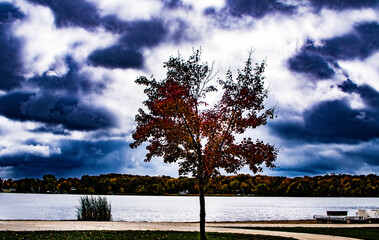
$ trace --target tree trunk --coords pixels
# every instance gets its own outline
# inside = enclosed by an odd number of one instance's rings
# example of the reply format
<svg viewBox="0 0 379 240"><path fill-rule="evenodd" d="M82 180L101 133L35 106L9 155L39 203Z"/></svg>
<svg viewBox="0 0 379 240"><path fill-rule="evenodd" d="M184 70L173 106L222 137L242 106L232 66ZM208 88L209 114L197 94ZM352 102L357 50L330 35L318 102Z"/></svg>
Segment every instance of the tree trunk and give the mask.
<svg viewBox="0 0 379 240"><path fill-rule="evenodd" d="M205 200L204 191L205 193L204 185L203 187L201 183L199 187L199 191L200 209L200 240L206 240L205 227L205 219L206 215L205 210Z"/></svg>

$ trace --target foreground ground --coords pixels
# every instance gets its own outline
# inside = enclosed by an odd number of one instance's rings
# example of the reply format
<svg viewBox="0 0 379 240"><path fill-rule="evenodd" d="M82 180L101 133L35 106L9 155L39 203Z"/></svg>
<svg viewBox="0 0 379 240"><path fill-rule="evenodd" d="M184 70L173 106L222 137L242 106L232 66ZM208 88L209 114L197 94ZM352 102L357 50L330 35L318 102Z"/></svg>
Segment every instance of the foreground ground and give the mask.
<svg viewBox="0 0 379 240"><path fill-rule="evenodd" d="M305 233L318 234L336 236L341 236L369 240L379 240L379 227L375 227L367 228L369 227L361 228L326 228L328 227L319 228L311 227L313 228L295 227L257 227L255 228L249 228L247 229L266 230L278 231L291 232L298 232Z"/></svg>
<svg viewBox="0 0 379 240"><path fill-rule="evenodd" d="M199 227L198 223L162 223L140 222L95 222L73 221L0 221L0 231L86 231L166 231L189 232L194 232L198 231ZM281 221L279 222L246 222L240 223L236 222L224 223L208 223L206 232L230 233L255 235L276 236L306 240L325 240L330 239L339 240L358 239L360 238L339 237L321 234L305 233L285 231L278 231L271 229L273 228L293 228L354 228L358 229L369 228L379 228L379 224L317 224L313 221L306 222ZM258 229L256 228L270 227L270 229Z"/></svg>
<svg viewBox="0 0 379 240"><path fill-rule="evenodd" d="M16 239L39 240L43 239L66 240L72 239L73 240L81 239L96 240L104 239L115 240L113 239L122 240L179 240L199 240L199 232L184 232L162 231L53 231L55 232L48 231L18 232L0 231L0 239L14 240ZM223 233L207 233L208 240L294 240L293 238L289 238L269 236Z"/></svg>

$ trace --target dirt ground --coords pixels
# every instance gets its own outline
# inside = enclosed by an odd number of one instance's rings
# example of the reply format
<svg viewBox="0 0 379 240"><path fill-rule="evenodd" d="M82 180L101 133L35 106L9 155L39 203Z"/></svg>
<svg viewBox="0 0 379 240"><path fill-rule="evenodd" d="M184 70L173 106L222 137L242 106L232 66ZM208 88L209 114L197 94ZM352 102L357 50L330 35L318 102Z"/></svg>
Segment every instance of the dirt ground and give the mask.
<svg viewBox="0 0 379 240"><path fill-rule="evenodd" d="M74 221L0 221L0 231L72 231L95 230L106 230L123 231L134 230L167 231L199 231L199 223L171 223L165 222L161 223L155 222L112 222L114 221L102 222ZM330 239L337 240L353 240L353 238L349 238L314 234L298 233L260 230L242 229L237 227L262 227L266 226L275 227L360 227L379 227L379 224L318 224L312 220L300 220L298 221L268 221L264 222L260 221L252 222L209 222L206 226L206 231L211 232L236 233L245 234L276 236L288 237L301 240L326 240Z"/></svg>

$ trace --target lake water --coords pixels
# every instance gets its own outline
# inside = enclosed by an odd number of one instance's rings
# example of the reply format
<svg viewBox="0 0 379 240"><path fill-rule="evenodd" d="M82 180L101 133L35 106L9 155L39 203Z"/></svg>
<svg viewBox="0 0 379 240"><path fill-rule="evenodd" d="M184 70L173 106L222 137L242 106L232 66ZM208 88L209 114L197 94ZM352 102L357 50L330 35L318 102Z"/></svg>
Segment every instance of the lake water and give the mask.
<svg viewBox="0 0 379 240"><path fill-rule="evenodd" d="M379 209L379 198L310 198L288 197L206 197L206 221L242 221L265 220L285 220L312 219L313 215L322 214L326 214L326 210L347 210L350 215L354 215L358 209ZM139 221L162 222L196 222L199 218L199 201L197 196L134 196L106 195L107 199L111 203L113 220L118 221ZM76 208L79 204L80 195L50 194L34 194L0 193L0 220L76 220Z"/></svg>

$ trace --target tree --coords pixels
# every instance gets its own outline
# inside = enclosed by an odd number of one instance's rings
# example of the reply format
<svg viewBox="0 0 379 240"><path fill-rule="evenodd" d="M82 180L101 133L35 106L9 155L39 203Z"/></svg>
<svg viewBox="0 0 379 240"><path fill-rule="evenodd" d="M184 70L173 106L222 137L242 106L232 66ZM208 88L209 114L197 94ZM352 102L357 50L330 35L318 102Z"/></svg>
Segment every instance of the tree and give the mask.
<svg viewBox="0 0 379 240"><path fill-rule="evenodd" d="M51 174L45 174L43 177L43 185L46 192L51 193L55 193L57 190L57 179L55 175Z"/></svg>
<svg viewBox="0 0 379 240"><path fill-rule="evenodd" d="M251 138L244 138L238 143L235 136L245 133L247 129L266 124L267 120L274 117L274 108L266 109L263 104L268 92L264 87L264 76L265 62L258 64L253 67L250 53L244 69L238 72L238 77L234 80L231 71L227 71L226 80L217 80L223 91L222 99L211 108L205 101L206 93L218 91L216 87L209 84L213 78L212 70L207 63L200 63L201 52L197 49L187 61L180 57L172 57L163 65L167 70L166 78L157 82L153 77L149 79L143 76L136 79L136 83L145 86L145 93L148 99L143 102L147 110L140 109L135 119L137 124L136 129L133 133L134 142L129 145L135 148L148 141L145 161L149 162L154 157L162 157L165 163L179 162L179 175L185 175L190 173L196 178L199 191L200 207L200 239L205 240L205 188L210 179L220 174L220 170L224 169L227 173L235 173L247 164L254 173L262 170L261 163L273 169L277 154L277 149L258 140L254 142Z"/></svg>

